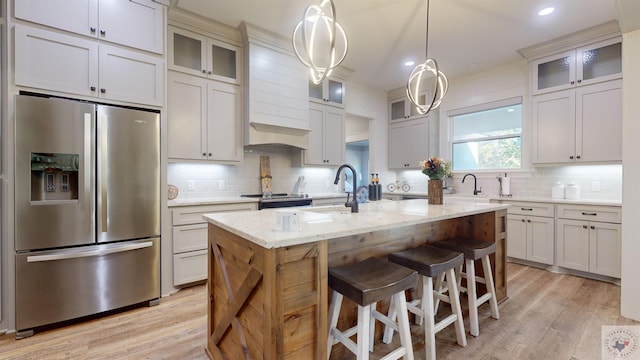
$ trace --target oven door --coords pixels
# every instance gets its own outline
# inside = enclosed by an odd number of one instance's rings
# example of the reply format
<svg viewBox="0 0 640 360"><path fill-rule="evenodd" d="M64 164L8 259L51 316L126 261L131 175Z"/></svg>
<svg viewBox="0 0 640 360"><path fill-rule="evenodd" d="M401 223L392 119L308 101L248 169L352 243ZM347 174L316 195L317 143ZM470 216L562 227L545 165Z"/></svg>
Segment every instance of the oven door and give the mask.
<svg viewBox="0 0 640 360"><path fill-rule="evenodd" d="M294 199L276 199L260 200L258 204L258 210L273 208L295 207L300 206L309 206L313 203L311 198L296 198Z"/></svg>

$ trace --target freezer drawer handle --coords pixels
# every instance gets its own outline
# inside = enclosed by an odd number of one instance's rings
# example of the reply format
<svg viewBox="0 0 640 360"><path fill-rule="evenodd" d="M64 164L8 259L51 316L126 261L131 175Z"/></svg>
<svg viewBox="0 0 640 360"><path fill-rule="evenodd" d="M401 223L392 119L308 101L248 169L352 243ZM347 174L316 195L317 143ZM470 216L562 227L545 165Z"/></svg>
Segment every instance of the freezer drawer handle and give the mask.
<svg viewBox="0 0 640 360"><path fill-rule="evenodd" d="M582 212L582 215L589 216L597 216L597 213L594 213Z"/></svg>
<svg viewBox="0 0 640 360"><path fill-rule="evenodd" d="M141 249L153 246L152 240L147 242L121 245L119 246L109 247L105 249L97 249L78 252L68 252L55 254L27 256L27 263L37 262L52 261L70 259L88 257L100 256L109 254L129 251Z"/></svg>

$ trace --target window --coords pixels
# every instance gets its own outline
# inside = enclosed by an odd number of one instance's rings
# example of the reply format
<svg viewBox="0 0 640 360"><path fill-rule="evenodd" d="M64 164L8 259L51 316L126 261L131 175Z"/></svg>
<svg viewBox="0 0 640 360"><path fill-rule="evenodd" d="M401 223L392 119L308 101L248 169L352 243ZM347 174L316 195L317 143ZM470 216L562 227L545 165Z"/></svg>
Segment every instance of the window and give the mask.
<svg viewBox="0 0 640 360"><path fill-rule="evenodd" d="M453 110L448 113L451 120L452 130L452 164L453 170L490 170L521 169L522 99L519 97L461 109Z"/></svg>

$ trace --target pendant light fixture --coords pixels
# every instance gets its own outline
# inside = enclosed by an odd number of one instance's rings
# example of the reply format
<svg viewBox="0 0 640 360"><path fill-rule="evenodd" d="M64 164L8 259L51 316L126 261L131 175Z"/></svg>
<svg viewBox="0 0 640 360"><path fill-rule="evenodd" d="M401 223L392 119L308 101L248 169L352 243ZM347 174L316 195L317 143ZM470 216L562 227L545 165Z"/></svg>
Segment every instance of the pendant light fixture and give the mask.
<svg viewBox="0 0 640 360"><path fill-rule="evenodd" d="M331 74L332 70L342 62L346 56L348 44L346 34L340 24L337 22L335 8L333 0L323 0L319 5L311 5L307 7L303 14L302 20L298 23L294 29L292 39L295 54L302 63L309 68L311 79L315 84L320 84L325 78Z"/></svg>
<svg viewBox="0 0 640 360"><path fill-rule="evenodd" d="M412 70L407 83L406 92L409 99L416 107L417 112L423 115L437 108L441 102L448 89L448 81L443 72L439 70L436 60L428 57L429 14L429 0L426 0L426 36L425 53L426 61L418 65ZM430 97L425 96L424 104L419 102L420 94L429 89L432 89ZM423 82L427 83L428 87L423 86Z"/></svg>

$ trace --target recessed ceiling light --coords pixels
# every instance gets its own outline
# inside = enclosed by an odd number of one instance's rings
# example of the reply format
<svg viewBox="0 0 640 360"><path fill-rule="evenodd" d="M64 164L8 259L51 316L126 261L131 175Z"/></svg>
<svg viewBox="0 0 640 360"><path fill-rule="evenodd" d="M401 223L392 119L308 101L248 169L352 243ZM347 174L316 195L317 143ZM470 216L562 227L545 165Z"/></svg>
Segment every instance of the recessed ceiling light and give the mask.
<svg viewBox="0 0 640 360"><path fill-rule="evenodd" d="M540 16L545 16L550 14L555 11L555 8L553 7L548 7L539 11L538 14Z"/></svg>
<svg viewBox="0 0 640 360"><path fill-rule="evenodd" d="M406 66L412 66L416 63L413 61L407 61L403 64Z"/></svg>

